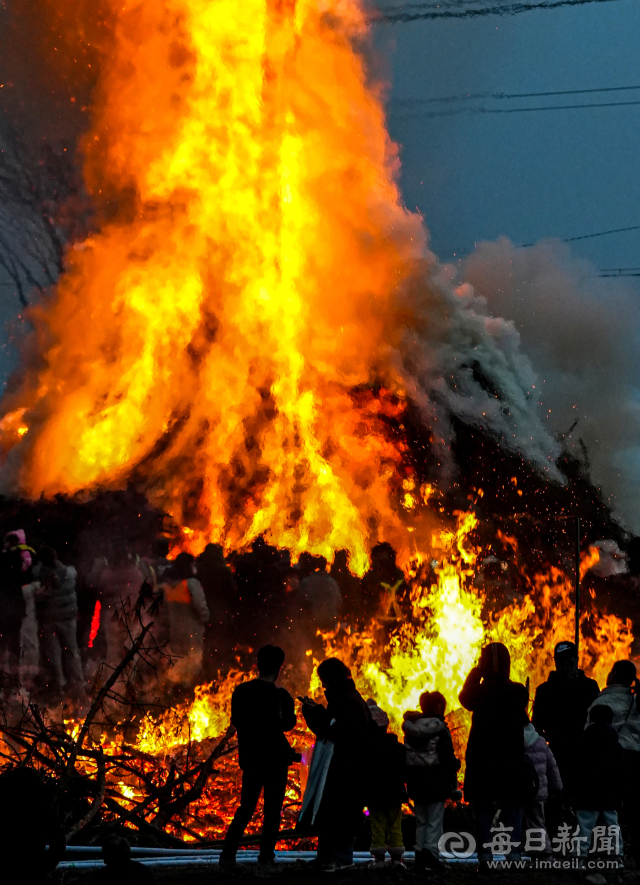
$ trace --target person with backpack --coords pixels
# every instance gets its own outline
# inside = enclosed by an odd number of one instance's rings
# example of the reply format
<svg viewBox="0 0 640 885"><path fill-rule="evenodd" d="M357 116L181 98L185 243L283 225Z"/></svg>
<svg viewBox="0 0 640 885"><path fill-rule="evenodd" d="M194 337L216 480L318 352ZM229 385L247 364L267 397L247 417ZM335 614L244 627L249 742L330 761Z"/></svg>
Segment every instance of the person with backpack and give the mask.
<svg viewBox="0 0 640 885"><path fill-rule="evenodd" d="M613 724L615 716L611 707L603 703L597 703L590 708L587 726L577 747L576 758L578 776L575 796L576 816L580 831L579 854L583 859L588 855L594 828L599 824L608 828L618 828L618 811L621 807L625 790L625 760L618 734ZM620 838L616 847L619 853L623 852Z"/></svg>
<svg viewBox="0 0 640 885"><path fill-rule="evenodd" d="M389 853L392 867L404 867L403 861L404 849L402 829L402 805L408 799L405 787L405 750L395 734L388 732L389 718L386 712L378 706L374 699L369 698L366 703L370 710L374 725L372 730L370 754L370 769L367 787L367 801L372 838L371 853L374 859L372 868L384 868L386 853Z"/></svg>
<svg viewBox="0 0 640 885"><path fill-rule="evenodd" d="M505 644L493 641L481 649L478 665L471 670L459 695L460 704L473 714L466 752L466 767L464 788L465 798L473 806L480 869L484 870L492 855L492 829L496 812L500 810L502 824L508 828L512 847L508 854L511 860L519 858L521 845L521 823L523 807L537 790L529 769L525 764L524 743L524 726L527 722L525 709L528 703L528 691L525 686L510 679L510 656Z"/></svg>
<svg viewBox="0 0 640 885"><path fill-rule="evenodd" d="M617 734L624 758L625 770L625 783L622 810L620 816L628 831L627 839L629 851L636 860L640 860L640 713L638 709L637 678L637 669L631 660L622 660L614 663L606 681L606 686L591 705L589 713L600 705L608 706L612 711L612 726Z"/></svg>
<svg viewBox="0 0 640 885"><path fill-rule="evenodd" d="M539 857L549 856L551 852L551 847L546 824L546 802L557 797L562 793L562 782L556 761L550 748L544 738L539 735L530 721L524 726L525 758L535 772L538 783L537 791L531 800L524 805L523 822L523 831L532 830L544 831L544 848L537 851Z"/></svg>
<svg viewBox="0 0 640 885"><path fill-rule="evenodd" d="M415 872L420 873L441 868L439 841L442 836L445 799L458 798L462 795L457 789L457 773L461 765L455 755L451 735L445 721L446 699L439 691L427 692L420 695L420 711L408 711L404 714L403 731L405 738L406 779L409 797L413 800L416 819Z"/></svg>

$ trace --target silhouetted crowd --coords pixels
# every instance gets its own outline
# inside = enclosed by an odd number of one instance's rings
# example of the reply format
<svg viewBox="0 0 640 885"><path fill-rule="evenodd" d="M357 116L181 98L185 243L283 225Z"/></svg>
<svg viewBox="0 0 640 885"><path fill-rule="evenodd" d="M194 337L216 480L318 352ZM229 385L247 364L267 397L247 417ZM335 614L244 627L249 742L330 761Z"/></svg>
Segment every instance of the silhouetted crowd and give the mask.
<svg viewBox="0 0 640 885"><path fill-rule="evenodd" d="M540 861L552 857L552 846L568 847L578 863L584 863L602 843L622 856L619 822L626 826L628 854L638 857L640 798L640 714L637 701L635 664L627 660L615 662L603 690L579 668L576 646L567 640L555 647L555 669L536 691L530 720L528 687L510 679L510 655L504 644L494 641L482 649L477 666L469 672L458 699L472 717L465 758L464 797L473 810L479 869L487 872L497 849L513 862L525 855ZM404 744L389 729L390 721L383 704L360 696L347 665L333 657L319 663L316 673L323 687L326 705L301 696L301 715L316 738L298 822L299 833L318 836L316 865L326 872L353 867L354 844L366 810L370 822L372 866L404 864L403 807L410 799L415 817L415 872L441 871L445 802L462 798L457 781L460 764L445 717L447 701L439 691L425 691L420 697L420 709L405 712L402 727ZM260 864L273 865L289 765L297 758L285 735L296 727L297 719L292 695L276 684L286 655L281 648L268 644L257 653L258 678L239 686L233 694L231 722L236 727L243 779L240 805L227 833L220 863L233 868L242 836L264 791L264 821L260 849Z"/></svg>
<svg viewBox="0 0 640 885"><path fill-rule="evenodd" d="M323 653L318 631L333 630L344 617L355 626L375 617L382 631L402 622L410 610L409 591L390 544L379 544L372 552L372 566L361 581L349 572L346 553L339 551L330 570L324 559L306 554L293 566L289 554L256 539L250 552L225 558L222 547L210 543L197 559L186 552L169 561L169 544L163 539L143 554L114 542L84 565L62 563L51 547L29 544L22 529L7 532L0 557L0 670L13 675L37 699L84 702L89 684L101 662L115 668L144 628L172 659L160 680L178 694L228 668L245 646L257 647L272 637L293 649L289 662L302 678L311 675L309 663ZM572 826L570 844L577 858L588 857L604 829L608 835L624 824L627 854L638 856L640 827L640 715L637 704L636 669L632 661L617 661L603 690L579 668L575 644L563 641L555 648L555 668L536 692L530 717L528 687L510 679L510 653L496 641L483 648L459 695L460 705L472 715L465 760L464 797L473 810L478 861L482 869L495 855L495 846L515 861L524 853L547 859ZM298 823L299 833L318 836L317 866L326 871L351 867L355 841L367 809L373 865L404 863L403 809L410 802L415 818L415 868L419 873L441 869L446 803L462 798L457 776L461 767L447 722L445 696L434 690L421 694L418 709L405 712L401 740L391 730L383 698L362 698L345 663L331 657L317 666L327 705L302 696L300 715L316 737ZM240 804L226 836L221 865L233 866L242 837L263 793L265 811L259 862L268 868L273 862L290 765L300 758L285 737L299 722L293 697L277 684L285 653L276 645L263 645L257 657L259 677L240 685L233 694L231 719L236 729L243 777ZM0 790L40 789L9 772L0 776ZM490 581L495 563L488 561L481 580ZM60 836L50 832L43 844L56 847Z"/></svg>
<svg viewBox="0 0 640 885"><path fill-rule="evenodd" d="M185 552L169 561L169 541L160 537L150 551L137 551L111 540L100 554L72 564L61 562L55 550L40 544L30 546L22 529L6 533L0 557L0 670L16 677L32 696L51 705L63 701L81 704L101 662L114 669L145 626L150 625L150 640L167 651L161 682L168 697L184 694L196 684L211 681L232 662L241 666L243 649L256 648L273 635L297 650L296 666L310 677L308 648L320 654L323 648L317 632L335 629L342 617L361 626L375 614L383 625L395 623L409 613L408 593L392 547L383 543L373 549L371 568L361 581L348 571L346 551L339 551L330 570L324 558L303 554L294 566L288 551L277 550L258 538L250 551L225 558L221 545L209 544L197 558Z"/></svg>

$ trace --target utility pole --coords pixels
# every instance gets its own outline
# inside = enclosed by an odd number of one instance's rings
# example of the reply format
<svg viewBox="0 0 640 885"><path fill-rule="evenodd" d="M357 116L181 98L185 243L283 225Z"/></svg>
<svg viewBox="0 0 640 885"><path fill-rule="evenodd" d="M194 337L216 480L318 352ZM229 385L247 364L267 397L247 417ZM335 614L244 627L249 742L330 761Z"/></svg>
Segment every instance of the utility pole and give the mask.
<svg viewBox="0 0 640 885"><path fill-rule="evenodd" d="M581 592L580 581L581 537L580 528L580 517L575 515L575 639L576 651L579 656L580 630L580 590Z"/></svg>

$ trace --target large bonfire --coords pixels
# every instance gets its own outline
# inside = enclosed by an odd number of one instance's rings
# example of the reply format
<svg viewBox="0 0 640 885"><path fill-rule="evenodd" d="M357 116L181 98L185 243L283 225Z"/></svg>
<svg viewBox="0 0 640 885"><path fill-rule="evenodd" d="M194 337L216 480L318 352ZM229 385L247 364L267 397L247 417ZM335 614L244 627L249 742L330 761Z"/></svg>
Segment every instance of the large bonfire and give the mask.
<svg viewBox="0 0 640 885"><path fill-rule="evenodd" d="M110 0L112 28L85 148L85 180L103 220L97 232L68 251L67 268L51 298L31 311L40 356L4 403L3 440L16 489L30 497L137 486L180 527L179 547L198 553L209 540L241 550L259 536L296 557L304 551L331 559L345 549L352 573L364 575L373 545L386 540L398 551L409 589L411 616L389 632L374 621L357 631L346 625L322 638L325 653L336 653L352 666L360 688L389 710L395 728L426 687L445 692L462 745L466 726L456 696L487 638L504 640L512 652L515 675L535 687L551 664L552 645L573 635L572 577L560 568L525 578L529 593L509 607L488 615L476 573L475 514L432 506L455 472L449 450L452 414L469 421L555 480L557 448L536 417L530 377L510 324L488 317L469 287L451 288L428 251L422 218L403 207L397 184L398 152L387 133L380 86L373 81L363 53L370 22L359 0ZM218 685L199 687L194 702L143 724L138 739L139 752L169 755L187 739L213 739L227 728L229 691L246 673L234 672ZM629 622L591 612L582 663L602 681L613 658L629 655L632 639ZM410 412L429 440L430 463L417 464L404 420ZM509 379L496 394L481 373L483 357ZM202 821L191 826L192 837L215 831L202 803ZM481 366L457 359L461 347L474 353ZM132 802L139 787L122 785ZM502 540L517 555L515 539ZM584 570L597 554L585 553Z"/></svg>

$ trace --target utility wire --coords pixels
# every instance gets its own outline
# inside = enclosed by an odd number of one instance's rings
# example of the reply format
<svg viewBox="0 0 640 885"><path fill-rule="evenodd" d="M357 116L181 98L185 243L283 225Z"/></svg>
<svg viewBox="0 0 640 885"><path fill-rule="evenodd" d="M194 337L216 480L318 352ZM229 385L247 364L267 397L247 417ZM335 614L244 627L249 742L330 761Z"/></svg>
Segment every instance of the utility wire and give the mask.
<svg viewBox="0 0 640 885"><path fill-rule="evenodd" d="M473 93L436 97L423 98L393 99L391 103L396 106L409 107L416 105L439 103L449 103L472 100L485 99L493 99L497 100L554 96L616 92L638 90L639 86L625 86L579 89L560 90L552 91L520 93L491 92Z"/></svg>
<svg viewBox="0 0 640 885"><path fill-rule="evenodd" d="M573 242L586 239L622 232L640 230L640 225L634 225L636 226L624 227L622 228L609 230L591 234L572 237L563 239L563 242Z"/></svg>
<svg viewBox="0 0 640 885"><path fill-rule="evenodd" d="M466 6L486 4L488 0L425 0L425 2L414 2L404 3L388 6L377 6L375 11L380 14L384 15L388 12L393 13L402 12L410 10L423 10L431 8L440 9L449 7L459 9Z"/></svg>
<svg viewBox="0 0 640 885"><path fill-rule="evenodd" d="M561 238L561 242L565 242L565 243L578 241L623 232L640 230L640 225L634 225L617 229L613 229L589 234L565 238ZM529 243L525 244L522 244L522 248L529 248L535 245L534 243ZM603 272L611 269L602 269Z"/></svg>
<svg viewBox="0 0 640 885"><path fill-rule="evenodd" d="M416 117L430 118L460 115L475 116L491 114L503 114L520 113L588 108L600 108L623 107L640 105L640 99L631 101L592 103L587 103L568 105L541 106L512 108L496 108L478 107L460 108L438 111L427 111L410 114L389 114L393 116L406 119Z"/></svg>
<svg viewBox="0 0 640 885"><path fill-rule="evenodd" d="M482 8L468 8L461 10L441 9L433 10L433 6L429 6L429 10L412 11L408 9L403 12L401 6L397 12L390 12L378 14L377 19L380 23L403 23L421 20L430 20L442 18L461 19L494 15L514 15L530 11L591 4L592 3L602 3L617 2L617 0L544 0L538 3L528 2L511 3L507 5L486 6Z"/></svg>

